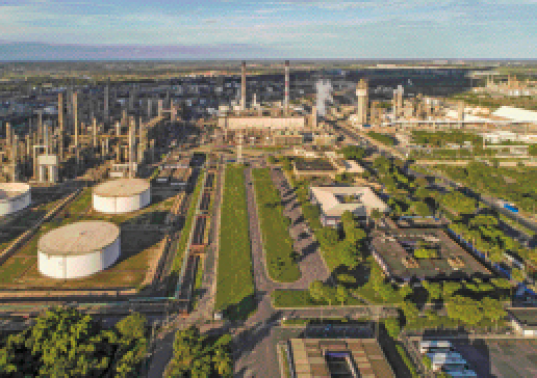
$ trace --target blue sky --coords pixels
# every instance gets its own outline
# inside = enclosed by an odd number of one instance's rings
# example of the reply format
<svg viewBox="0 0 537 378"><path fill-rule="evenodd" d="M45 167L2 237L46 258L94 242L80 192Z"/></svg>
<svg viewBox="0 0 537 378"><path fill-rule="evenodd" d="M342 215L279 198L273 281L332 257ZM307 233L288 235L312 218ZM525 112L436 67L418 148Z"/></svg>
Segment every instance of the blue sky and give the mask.
<svg viewBox="0 0 537 378"><path fill-rule="evenodd" d="M537 0L359 0L355 1L339 0L316 1L294 0L260 0L254 1L232 0L201 0L197 1L135 0L124 1L110 0L0 0L0 60L21 59L98 59L149 58L186 59L323 58L327 59L470 58L537 59Z"/></svg>

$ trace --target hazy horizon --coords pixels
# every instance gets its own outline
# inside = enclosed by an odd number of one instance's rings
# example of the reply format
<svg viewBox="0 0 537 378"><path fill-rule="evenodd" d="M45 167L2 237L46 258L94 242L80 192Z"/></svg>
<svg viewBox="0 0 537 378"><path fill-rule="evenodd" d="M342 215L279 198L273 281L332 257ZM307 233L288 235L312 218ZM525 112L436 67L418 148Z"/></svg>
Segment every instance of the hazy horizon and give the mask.
<svg viewBox="0 0 537 378"><path fill-rule="evenodd" d="M156 0L150 2L138 0L127 1L47 0L1 0L0 5L0 61L43 60L150 60L302 59L342 59L389 60L422 59L503 60L536 59L537 27L534 21L537 14L537 0L483 0L449 1L416 0L381 2L373 0L347 1L264 0L258 1L232 0L208 0L201 2Z"/></svg>

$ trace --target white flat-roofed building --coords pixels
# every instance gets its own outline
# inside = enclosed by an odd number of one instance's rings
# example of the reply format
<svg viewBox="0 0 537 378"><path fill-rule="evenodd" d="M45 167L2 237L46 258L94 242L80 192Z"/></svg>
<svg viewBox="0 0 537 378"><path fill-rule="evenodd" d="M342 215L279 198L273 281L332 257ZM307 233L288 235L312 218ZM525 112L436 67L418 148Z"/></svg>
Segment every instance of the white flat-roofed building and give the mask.
<svg viewBox="0 0 537 378"><path fill-rule="evenodd" d="M334 186L332 187L314 187L310 188L310 198L313 204L319 204L321 212L321 223L325 226L338 226L341 217L345 211L349 211L362 220L366 220L373 210L376 209L383 213L389 212L389 208L374 192L370 187L344 187Z"/></svg>
<svg viewBox="0 0 537 378"><path fill-rule="evenodd" d="M524 123L537 123L537 111L533 111L509 106L502 106L491 114L492 116L502 118L509 120L513 122Z"/></svg>
<svg viewBox="0 0 537 378"><path fill-rule="evenodd" d="M356 161L350 160L344 160L343 163L345 167L346 171L346 173L353 174L361 174L364 172L364 168L358 163Z"/></svg>

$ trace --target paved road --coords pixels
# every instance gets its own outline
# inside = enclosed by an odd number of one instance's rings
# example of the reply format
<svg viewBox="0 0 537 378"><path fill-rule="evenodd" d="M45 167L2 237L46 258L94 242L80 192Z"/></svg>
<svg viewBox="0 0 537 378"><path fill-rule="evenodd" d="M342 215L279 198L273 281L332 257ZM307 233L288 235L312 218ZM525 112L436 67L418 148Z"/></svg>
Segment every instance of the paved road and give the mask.
<svg viewBox="0 0 537 378"><path fill-rule="evenodd" d="M273 342L267 336L271 334L271 328L287 312L276 310L272 307L270 293L275 290L283 288L292 289L306 289L312 281L317 279L324 280L328 279L329 274L319 254L319 250L304 222L302 215L294 194L290 189L282 172L272 171L272 178L282 192L285 205L285 215L290 216L293 225L290 231L291 236L296 240L295 247L302 257L299 264L303 276L298 281L291 283L278 283L270 279L267 274L255 198L254 186L249 184L252 180L251 168L247 168L245 172L246 196L249 218L250 236L252 252L256 297L258 301L258 311L244 324L251 330L245 331L246 335L255 334L237 342L235 367L236 377L264 377L271 378L279 376L278 365L275 359L276 353ZM315 311L311 314L320 315L320 311Z"/></svg>
<svg viewBox="0 0 537 378"><path fill-rule="evenodd" d="M163 372L173 353L173 346L174 336L176 331L191 324L196 324L200 325L207 319L212 319L216 292L216 279L218 258L219 224L220 218L222 178L223 176L221 166L215 181L215 195L213 205L213 214L209 240L211 244L207 247L201 292L202 291L197 308L186 318L178 318L173 321L173 328L161 334L154 351L148 376L151 378L158 378L162 377ZM199 327L205 332L217 328L221 328L220 324Z"/></svg>

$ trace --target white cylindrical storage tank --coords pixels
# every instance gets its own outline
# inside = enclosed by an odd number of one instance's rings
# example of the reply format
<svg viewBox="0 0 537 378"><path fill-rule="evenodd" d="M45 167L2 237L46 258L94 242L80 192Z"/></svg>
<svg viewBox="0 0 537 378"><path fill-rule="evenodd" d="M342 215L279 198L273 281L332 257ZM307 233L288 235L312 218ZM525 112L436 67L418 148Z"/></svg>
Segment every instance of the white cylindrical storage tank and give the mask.
<svg viewBox="0 0 537 378"><path fill-rule="evenodd" d="M11 214L19 211L31 205L31 189L29 185L22 183L0 183L0 216Z"/></svg>
<svg viewBox="0 0 537 378"><path fill-rule="evenodd" d="M52 278L67 279L85 277L103 270L112 265L120 257L120 228L113 223L101 221L81 221L55 229L42 236L38 242L38 269L42 274Z"/></svg>
<svg viewBox="0 0 537 378"><path fill-rule="evenodd" d="M126 213L139 210L149 205L151 198L150 183L142 179L118 179L116 180L111 180L101 184L94 188L93 193L93 207L95 210L103 213L112 214Z"/></svg>

